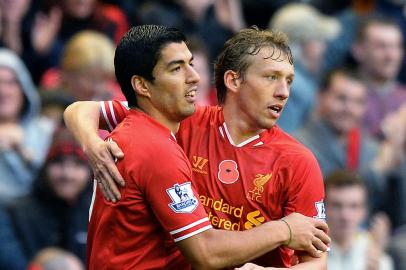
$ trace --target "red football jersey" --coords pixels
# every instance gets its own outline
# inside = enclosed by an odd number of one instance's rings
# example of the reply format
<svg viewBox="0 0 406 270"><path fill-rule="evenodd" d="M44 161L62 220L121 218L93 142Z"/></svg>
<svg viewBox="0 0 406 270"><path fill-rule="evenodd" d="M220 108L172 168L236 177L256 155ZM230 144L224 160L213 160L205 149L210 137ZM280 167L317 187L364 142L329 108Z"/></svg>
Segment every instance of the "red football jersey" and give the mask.
<svg viewBox="0 0 406 270"><path fill-rule="evenodd" d="M300 143L276 126L237 145L232 140L224 121L222 108L215 107L198 107L196 113L182 122L177 136L178 142L183 148L191 163L194 176L194 182L201 202L205 207L213 227L231 230L244 230L249 229L271 220L277 220L295 211L311 217L325 219L324 204L324 188L321 172L316 159L312 153ZM291 266L293 251L285 247L281 247L254 261L262 266L287 267ZM117 101L101 102L101 108L106 120L112 122L111 126L114 127L114 121L119 122L127 114L127 110L123 104Z"/></svg>
<svg viewBox="0 0 406 270"><path fill-rule="evenodd" d="M169 130L150 117L145 114L131 109L121 124L114 130L109 138L116 142L123 151L125 155L124 159L118 161L117 166L126 182L126 186L120 190L122 198L118 203L112 203L105 201L100 190L96 190L90 213L90 220L88 236L88 269L190 269L191 265L187 262L177 248L175 243L211 228L207 215L194 190L191 183L192 175L192 169L184 153Z"/></svg>

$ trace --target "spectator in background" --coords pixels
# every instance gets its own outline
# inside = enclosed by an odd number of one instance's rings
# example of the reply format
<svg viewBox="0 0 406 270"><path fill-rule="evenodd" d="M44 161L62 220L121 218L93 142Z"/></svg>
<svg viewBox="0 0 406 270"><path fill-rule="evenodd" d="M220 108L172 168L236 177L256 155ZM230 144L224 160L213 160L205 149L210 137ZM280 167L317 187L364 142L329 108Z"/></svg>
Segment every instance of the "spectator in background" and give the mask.
<svg viewBox="0 0 406 270"><path fill-rule="evenodd" d="M44 160L54 128L53 122L39 116L40 108L40 101L37 91L25 66L15 53L7 49L0 49L0 204L3 204L19 196L27 194L31 189L32 182Z"/></svg>
<svg viewBox="0 0 406 270"><path fill-rule="evenodd" d="M406 226L403 226L401 229L396 231L392 237L391 241L389 243L388 248L388 252L392 257L394 262L395 268L396 269L403 270L401 269L406 269L406 255L405 257L406 251Z"/></svg>
<svg viewBox="0 0 406 270"><path fill-rule="evenodd" d="M27 270L85 270L83 263L73 254L60 248L50 247L51 248L46 248L40 251L35 257L30 264Z"/></svg>
<svg viewBox="0 0 406 270"><path fill-rule="evenodd" d="M25 270L26 270L27 261L23 253L21 246L16 237L13 228L10 217L4 207L0 206L0 269Z"/></svg>
<svg viewBox="0 0 406 270"><path fill-rule="evenodd" d="M378 147L377 143L368 137L363 135L362 131L359 126L365 113L367 90L361 79L355 71L345 68L338 68L327 74L320 86L318 97L318 104L315 110L315 114L303 127L295 133L295 137L311 149L318 160L324 176L338 169L346 169L358 171L370 165L371 161L376 154Z"/></svg>
<svg viewBox="0 0 406 270"><path fill-rule="evenodd" d="M24 47L23 40L23 30L26 16L29 10L31 4L31 0L16 0L12 1L8 0L0 0L0 8L1 12L0 23L0 27L2 31L0 31L0 38L4 46L5 46L14 51L16 54L21 55L23 52Z"/></svg>
<svg viewBox="0 0 406 270"><path fill-rule="evenodd" d="M69 94L58 91L53 91L41 90L40 93L42 106L41 111L41 116L45 117L54 122L54 125L57 126L61 125L63 112L67 107L75 101Z"/></svg>
<svg viewBox="0 0 406 270"><path fill-rule="evenodd" d="M212 71L211 66L209 63L209 58L208 53L203 43L197 36L193 36L188 39L188 47L193 55L193 61L194 67L200 77L200 80L198 85L196 103L203 106L208 105L216 105L217 103L216 92L212 82Z"/></svg>
<svg viewBox="0 0 406 270"><path fill-rule="evenodd" d="M86 243L88 219L88 210L91 198L91 173L86 159L81 149L64 127L57 132L44 165L34 185L33 191L25 197L14 200L8 207L8 211L17 238L23 250L26 261L31 260L36 253L47 246L57 246L73 252L84 262L86 255Z"/></svg>
<svg viewBox="0 0 406 270"><path fill-rule="evenodd" d="M140 24L149 24L164 25L170 27L175 27L188 35L198 35L203 41L207 48L210 62L214 61L226 40L239 30L245 27L245 21L242 13L241 0L201 0L197 1L193 0L174 0L172 1L159 1L157 2L147 1L141 7L138 16L140 19Z"/></svg>
<svg viewBox="0 0 406 270"><path fill-rule="evenodd" d="M26 20L31 24L25 24L22 38L25 43L23 58L34 75L35 81L38 83L43 73L51 67L55 67L59 64L65 43L76 33L83 30L94 30L106 34L113 42L118 42L119 38L128 30L128 24L125 15L117 6L109 4L105 4L97 0L64 0L58 1L51 0L47 1L32 1L32 9Z"/></svg>
<svg viewBox="0 0 406 270"><path fill-rule="evenodd" d="M359 71L368 87L367 112L364 116L363 126L375 137L382 139L382 135L380 127L382 121L387 114L396 110L403 104L406 103L406 87L399 84L397 78L403 58L403 39L400 27L394 22L387 18L374 16L364 19L359 27L357 37L353 45L352 50L353 55L359 65Z"/></svg>
<svg viewBox="0 0 406 270"><path fill-rule="evenodd" d="M321 84L318 99L318 104L314 116L306 123L304 127L296 132L294 136L311 150L315 155L325 176L338 169L345 169L354 171L360 173L365 179L371 198L375 199L371 202L371 206L374 211L381 206L383 199L383 191L385 187L385 181L381 172L376 166L380 157L379 146L378 142L372 138L360 128L362 120L365 114L366 107L367 89L360 76L353 70L346 68L338 68L327 74Z"/></svg>
<svg viewBox="0 0 406 270"><path fill-rule="evenodd" d="M406 227L406 143L406 104L396 111L388 114L383 121L381 125L385 140L382 143L380 154L374 165L385 178L386 185L384 210L389 214L394 228L397 229L402 227Z"/></svg>
<svg viewBox="0 0 406 270"><path fill-rule="evenodd" d="M46 89L53 90L57 89L71 96L75 100L102 100L108 98L116 98L123 99L114 77L114 55L115 45L106 35L93 31L82 31L76 34L66 43L61 61L60 70L53 69L45 74L42 87Z"/></svg>
<svg viewBox="0 0 406 270"><path fill-rule="evenodd" d="M303 125L310 116L314 106L314 102L317 89L321 74L321 66L326 46L326 41L335 37L339 33L340 29L338 21L333 17L324 16L311 6L307 4L293 3L282 7L275 13L270 22L269 27L286 32L289 38L293 55L295 59L295 79L290 94L289 101L284 109L284 113L277 124L289 133L293 132L303 126Z"/></svg>
<svg viewBox="0 0 406 270"><path fill-rule="evenodd" d="M393 263L390 257L384 253L385 247L388 241L390 226L388 219L383 213L375 216L368 231L361 229L361 225L364 223L367 216L367 204L368 198L364 181L355 174L348 171L336 171L326 177L325 181L326 191L326 203L327 221L330 229L329 233L332 239L330 252L328 258L328 270L341 270L345 269L358 270L393 270Z"/></svg>

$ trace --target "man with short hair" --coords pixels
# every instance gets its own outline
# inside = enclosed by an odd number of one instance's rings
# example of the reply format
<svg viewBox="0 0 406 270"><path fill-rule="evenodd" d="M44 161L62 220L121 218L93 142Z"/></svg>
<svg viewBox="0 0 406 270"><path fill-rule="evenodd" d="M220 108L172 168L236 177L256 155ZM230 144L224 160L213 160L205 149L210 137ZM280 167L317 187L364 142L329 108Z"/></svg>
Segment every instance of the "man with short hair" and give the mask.
<svg viewBox="0 0 406 270"><path fill-rule="evenodd" d="M216 64L216 76L215 80L218 93L218 99L223 107L198 107L195 113L182 122L176 135L177 141L185 151L192 164L194 179L201 203L209 214L209 219L214 227L229 230L256 230L267 221L278 220L294 212L298 212L311 217L307 221L311 223L325 218L323 202L324 195L322 178L317 162L311 152L281 130L275 124L288 98L290 86L294 78L293 61L285 34L251 28L242 30L232 38L226 42ZM99 116L97 103L86 102L73 104L65 113L65 119L91 157L95 169L102 155L109 156L110 146L101 142L96 133L97 120ZM281 267L290 267L295 258L292 250L282 245L255 261L260 264ZM102 121L108 126L113 127L129 114L130 109L119 102L102 102ZM293 266L297 269L326 269L326 253L320 254L315 248L321 244L320 239L314 238L313 246L306 249L313 256L319 258L310 258L308 253L300 254L300 264ZM107 195L111 195L106 186L111 184L107 180L109 172L101 169L103 181L103 188ZM298 222L294 224L288 222L288 226L293 234L300 229ZM253 252L253 248L247 246L243 252ZM190 98L195 93L187 92L186 96ZM118 156L118 148L111 150ZM247 239L241 240L247 244ZM125 121L120 127L125 126Z"/></svg>
<svg viewBox="0 0 406 270"><path fill-rule="evenodd" d="M361 21L355 41L352 47L352 53L358 64L358 68L361 75L368 88L368 92L366 113L363 120L363 124L370 134L377 138L382 139L381 123L385 116L392 112L396 111L401 105L406 103L406 87L400 84L397 80L398 75L404 55L402 31L397 23L389 18L378 16L370 16Z"/></svg>
<svg viewBox="0 0 406 270"><path fill-rule="evenodd" d="M366 187L363 180L356 174L346 170L338 170L327 176L325 180L326 192L326 209L328 212L328 222L332 239L332 248L328 257L328 270L335 270L349 269L358 270L371 269L388 270L393 269L393 264L390 258L384 253L385 245L388 240L389 234L389 224L386 215L376 215L369 231L362 230L361 226L366 219L368 199Z"/></svg>

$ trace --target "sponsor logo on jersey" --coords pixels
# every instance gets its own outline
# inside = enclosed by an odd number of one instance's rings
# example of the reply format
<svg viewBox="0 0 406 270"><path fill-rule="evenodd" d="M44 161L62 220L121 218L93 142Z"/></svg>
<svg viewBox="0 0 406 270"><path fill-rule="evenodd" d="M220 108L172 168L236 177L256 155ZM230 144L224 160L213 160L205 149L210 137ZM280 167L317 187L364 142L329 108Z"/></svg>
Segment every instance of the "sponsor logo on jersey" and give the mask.
<svg viewBox="0 0 406 270"><path fill-rule="evenodd" d="M185 182L187 183L180 184L176 184L172 187L166 190L167 194L168 194L172 201L173 202L167 205L175 212L178 213L192 213L196 208L198 204L198 200L197 199L194 195L191 185L191 182Z"/></svg>
<svg viewBox="0 0 406 270"><path fill-rule="evenodd" d="M204 174L208 174L207 170L205 170L208 160L209 159L198 156L193 156L193 159L191 163L192 165L192 170L199 173Z"/></svg>
<svg viewBox="0 0 406 270"><path fill-rule="evenodd" d="M253 179L254 187L254 188L247 193L246 196L249 199L257 202L262 203L262 194L264 190L264 186L272 177L272 173L270 173L265 175L259 174L256 175L254 181Z"/></svg>
<svg viewBox="0 0 406 270"><path fill-rule="evenodd" d="M321 219L325 220L326 218L325 208L323 200L321 201L315 202L315 207L317 211L317 215L315 216L313 217L317 219Z"/></svg>
<svg viewBox="0 0 406 270"><path fill-rule="evenodd" d="M258 209L254 211L247 214L247 221L244 225L245 229L250 229L257 226L262 225L260 224L264 223L265 219L262 215L261 217L261 213Z"/></svg>

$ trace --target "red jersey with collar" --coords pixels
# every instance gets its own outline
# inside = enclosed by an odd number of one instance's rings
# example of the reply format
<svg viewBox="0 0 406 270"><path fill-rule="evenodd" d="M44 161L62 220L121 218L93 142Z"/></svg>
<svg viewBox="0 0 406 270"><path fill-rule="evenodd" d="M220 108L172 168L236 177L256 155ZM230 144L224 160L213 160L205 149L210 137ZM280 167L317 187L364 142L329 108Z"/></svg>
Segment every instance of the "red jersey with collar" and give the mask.
<svg viewBox="0 0 406 270"><path fill-rule="evenodd" d="M178 143L182 146L192 165L195 184L201 202L205 207L213 227L231 230L245 230L258 226L267 221L279 219L294 212L298 212L311 217L320 218L325 218L323 199L324 199L324 190L322 176L317 161L310 151L276 126L238 145L233 142L223 118L223 113L221 107L198 107L194 115L182 121L177 137ZM286 267L291 266L293 252L283 246L258 258L255 262L263 266ZM104 115L110 118L112 123L112 112L117 123L128 112L120 102L102 102L105 109Z"/></svg>
<svg viewBox="0 0 406 270"><path fill-rule="evenodd" d="M122 198L119 202L113 204L106 201L98 188L95 193L90 212L90 220L88 236L88 269L191 269L191 265L187 262L177 248L175 243L211 228L207 215L191 184L192 170L187 158L168 129L164 127L146 114L129 109L128 114L120 125L111 134L110 139L114 140L125 153L125 158L117 162L117 166L126 182L126 186L120 190Z"/></svg>

